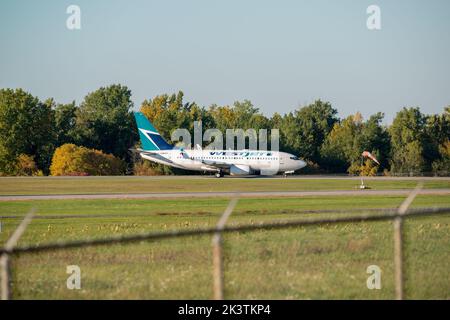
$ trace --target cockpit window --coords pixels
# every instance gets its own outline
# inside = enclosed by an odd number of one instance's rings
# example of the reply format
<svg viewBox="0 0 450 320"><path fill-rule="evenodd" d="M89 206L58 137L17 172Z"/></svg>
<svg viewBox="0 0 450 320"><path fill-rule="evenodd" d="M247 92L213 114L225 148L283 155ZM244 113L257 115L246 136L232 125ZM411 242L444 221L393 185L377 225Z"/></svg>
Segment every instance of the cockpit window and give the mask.
<svg viewBox="0 0 450 320"><path fill-rule="evenodd" d="M292 160L297 160L295 161L300 160L298 157L294 156L289 158Z"/></svg>

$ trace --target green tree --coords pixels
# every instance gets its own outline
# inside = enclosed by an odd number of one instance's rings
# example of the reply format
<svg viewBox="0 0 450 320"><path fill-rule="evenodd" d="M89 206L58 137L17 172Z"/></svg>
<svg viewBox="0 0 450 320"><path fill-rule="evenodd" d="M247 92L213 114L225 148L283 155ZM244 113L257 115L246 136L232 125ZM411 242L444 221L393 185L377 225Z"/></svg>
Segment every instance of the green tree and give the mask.
<svg viewBox="0 0 450 320"><path fill-rule="evenodd" d="M432 163L432 169L434 174L440 176L448 176L450 173L450 140L447 139L439 148L440 157Z"/></svg>
<svg viewBox="0 0 450 320"><path fill-rule="evenodd" d="M294 112L293 119L288 119L288 125L289 129L286 134L292 135L293 142L292 146L296 153L303 157L316 163L320 162L320 149L322 144L334 125L338 120L336 116L337 110L333 108L329 102L323 102L320 100L316 100L315 102L299 109Z"/></svg>
<svg viewBox="0 0 450 320"><path fill-rule="evenodd" d="M218 129L222 132L224 139L226 139L226 129L241 129L245 131L249 129L254 129L256 134L256 139L260 133L259 130L264 129L270 129L270 123L269 119L259 112L259 108L255 107L250 100L245 100L243 101L237 101L231 106L227 105L223 106L219 106L214 104L209 107L208 112L213 119L217 129ZM270 148L270 137L267 136L267 147ZM252 147L246 142L246 148ZM266 134L270 135L270 130L268 130ZM226 145L226 140L224 140L224 148Z"/></svg>
<svg viewBox="0 0 450 320"><path fill-rule="evenodd" d="M57 145L60 146L67 143L71 143L75 142L76 116L77 107L74 102L67 104L58 104L55 109L55 128L57 139Z"/></svg>
<svg viewBox="0 0 450 320"><path fill-rule="evenodd" d="M334 171L345 172L354 163L358 161L360 153L363 151L361 145L361 137L360 133L362 128L362 123L355 121L355 116L349 116L341 122L335 124L331 132L330 132L321 148L321 153L323 162L327 169Z"/></svg>
<svg viewBox="0 0 450 320"><path fill-rule="evenodd" d="M115 84L107 87L103 87L93 92L89 93L76 111L76 120L75 139L77 144L92 148L99 149L107 153L111 153L122 159L127 159L129 155L128 149L133 146L137 138L137 131L132 111L133 104L131 100L131 91L125 86Z"/></svg>
<svg viewBox="0 0 450 320"><path fill-rule="evenodd" d="M421 113L419 108L404 108L398 113L389 129L389 131L391 138L391 144L392 148L391 153L391 171L394 173L405 173L417 175L426 170L426 163L424 155L426 138L425 125L426 121L426 117Z"/></svg>
<svg viewBox="0 0 450 320"><path fill-rule="evenodd" d="M391 149L390 138L387 128L382 123L384 117L384 113L378 112L377 114L371 115L367 121L363 124L361 132L361 147L362 151L370 151L378 159L381 164L380 169L388 168L389 164L389 157Z"/></svg>
<svg viewBox="0 0 450 320"><path fill-rule="evenodd" d="M445 151L443 154L441 150L445 150L445 146L446 142L450 139L450 106L445 108L443 114L437 114L427 117L425 127L425 133L424 156L426 160L428 168L431 164L432 167L436 167L436 164L433 166L434 162L442 160L445 156Z"/></svg>
<svg viewBox="0 0 450 320"><path fill-rule="evenodd" d="M209 116L204 108L200 108L195 102L183 102L184 93L180 90L177 94L167 95L169 94L164 94L156 96L152 99L145 100L142 104L140 110L155 126L166 140L170 141L172 131L178 128L187 129L193 136L193 129L194 121L202 121L204 129L212 124L212 118Z"/></svg>
<svg viewBox="0 0 450 320"><path fill-rule="evenodd" d="M450 172L450 106L445 108L443 113L438 115L432 115L427 118L425 132L426 132L425 157L428 163L431 163L431 168L435 175L448 175Z"/></svg>
<svg viewBox="0 0 450 320"><path fill-rule="evenodd" d="M300 134L298 128L298 123L295 118L294 113L291 112L285 115L284 115L281 121L275 120L279 122L280 138L280 147L283 151L295 154L300 154L301 144Z"/></svg>
<svg viewBox="0 0 450 320"><path fill-rule="evenodd" d="M376 171L370 161L366 161L362 163L361 155L363 151L368 151L375 155L376 158L381 161L382 165L387 165L387 158L389 151L389 137L385 127L380 124L384 116L381 112L371 116L365 123L360 113L354 115L348 117L341 122L334 125L333 129L327 137L325 142L322 147L321 152L325 166L330 170L342 172L347 171L354 174L359 173L367 173L374 174Z"/></svg>
<svg viewBox="0 0 450 320"><path fill-rule="evenodd" d="M55 137L54 126L54 112L52 109L54 103L52 99L49 99L43 103L37 98L26 92L21 89L0 89L0 171L4 174L15 174L16 164L19 155L24 154L34 158L38 168L47 173L54 148Z"/></svg>
<svg viewBox="0 0 450 320"><path fill-rule="evenodd" d="M208 112L214 120L216 127L225 134L227 129L241 129L246 130L252 128L256 130L262 129L266 129L268 124L268 119L259 112L259 108L255 107L248 99L241 102L237 101L231 106L227 105L223 106L219 106L214 104L210 106Z"/></svg>

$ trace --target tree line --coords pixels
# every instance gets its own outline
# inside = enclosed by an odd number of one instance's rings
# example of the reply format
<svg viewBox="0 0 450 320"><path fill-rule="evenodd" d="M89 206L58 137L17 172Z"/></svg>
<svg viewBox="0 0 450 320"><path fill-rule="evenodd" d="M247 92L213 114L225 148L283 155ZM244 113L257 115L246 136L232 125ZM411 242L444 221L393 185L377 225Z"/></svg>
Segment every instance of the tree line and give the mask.
<svg viewBox="0 0 450 320"><path fill-rule="evenodd" d="M262 114L249 100L237 101L230 105L221 106L214 104L208 107L200 106L194 102L186 102L182 91L172 94L162 94L142 102L140 109L154 124L165 139L170 140L171 132L177 128L186 128L193 134L193 121L202 121L203 129L216 128L224 132L229 128L280 129L280 150L295 154L306 160L310 165L301 171L312 173L344 173L369 175L382 174L420 175L426 173L437 175L448 175L450 170L450 107L446 107L441 114L425 115L416 107L404 108L397 113L391 125L383 125L383 113L376 113L364 120L360 112L342 119L338 118L337 111L330 103L319 100L283 115L276 113L269 117ZM75 102L67 104L56 103L52 98L43 101L21 89L0 89L0 175L46 175L169 174L180 171L141 160L131 153L129 149L139 147L139 140L133 116L133 105L130 91L126 86L116 84L102 87L88 94L78 106ZM380 165L361 158L361 153L366 150L370 152L380 161Z"/></svg>

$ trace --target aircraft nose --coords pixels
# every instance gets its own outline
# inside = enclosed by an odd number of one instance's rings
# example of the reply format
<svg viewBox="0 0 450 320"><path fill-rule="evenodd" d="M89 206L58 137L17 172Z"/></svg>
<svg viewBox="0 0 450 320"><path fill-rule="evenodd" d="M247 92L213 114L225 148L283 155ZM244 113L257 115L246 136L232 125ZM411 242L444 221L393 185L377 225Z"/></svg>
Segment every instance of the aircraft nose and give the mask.
<svg viewBox="0 0 450 320"><path fill-rule="evenodd" d="M307 165L305 161L301 160L300 159L298 165L298 169L300 169L306 167L306 165Z"/></svg>

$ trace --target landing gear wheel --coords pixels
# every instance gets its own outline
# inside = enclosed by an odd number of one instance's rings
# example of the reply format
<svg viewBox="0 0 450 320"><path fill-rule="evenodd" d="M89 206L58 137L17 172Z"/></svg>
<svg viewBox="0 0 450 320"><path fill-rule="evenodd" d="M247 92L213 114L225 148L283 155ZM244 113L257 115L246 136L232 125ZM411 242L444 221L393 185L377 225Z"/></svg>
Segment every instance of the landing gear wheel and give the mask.
<svg viewBox="0 0 450 320"><path fill-rule="evenodd" d="M214 175L218 178L224 177L224 174L221 170L220 172L218 172Z"/></svg>

